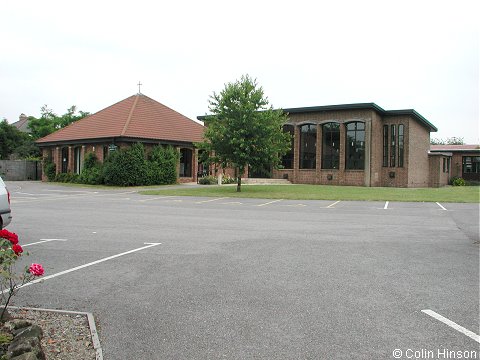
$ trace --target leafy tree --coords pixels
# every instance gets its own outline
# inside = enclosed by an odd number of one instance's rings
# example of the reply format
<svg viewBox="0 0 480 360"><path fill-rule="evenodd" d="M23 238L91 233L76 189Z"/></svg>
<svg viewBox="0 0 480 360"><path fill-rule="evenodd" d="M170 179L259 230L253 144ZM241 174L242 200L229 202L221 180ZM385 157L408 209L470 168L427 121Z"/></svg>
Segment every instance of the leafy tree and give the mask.
<svg viewBox="0 0 480 360"><path fill-rule="evenodd" d="M34 157L39 156L39 151L37 147L33 144L33 140L28 134L24 133L19 130L14 126L8 123L6 119L3 119L0 123L0 159L7 159L10 155L15 154L22 158Z"/></svg>
<svg viewBox="0 0 480 360"><path fill-rule="evenodd" d="M433 145L465 145L463 137L451 137L446 139L432 138L430 142Z"/></svg>
<svg viewBox="0 0 480 360"><path fill-rule="evenodd" d="M32 116L28 117L29 123L28 127L30 128L32 137L36 140L43 137L48 135L53 132L69 125L74 122L83 118L89 115L89 112L79 111L77 115L77 109L75 105L71 106L66 113L60 116L56 115L53 110L49 109L47 105L44 105L41 109L41 114L40 118L36 118Z"/></svg>
<svg viewBox="0 0 480 360"><path fill-rule="evenodd" d="M256 80L252 79L247 75L245 75L235 82L226 84L224 89L218 94L214 92L209 101L209 109L211 114L205 118L206 129L204 133L204 142L198 146L209 154L211 161L219 163L223 166L231 166L235 168L238 174L237 191L241 192L241 176L248 166L254 171L263 170L278 166L282 157L290 147L290 134L282 132L282 125L287 121L287 115L281 110L275 110L270 106L262 88L258 86Z"/></svg>

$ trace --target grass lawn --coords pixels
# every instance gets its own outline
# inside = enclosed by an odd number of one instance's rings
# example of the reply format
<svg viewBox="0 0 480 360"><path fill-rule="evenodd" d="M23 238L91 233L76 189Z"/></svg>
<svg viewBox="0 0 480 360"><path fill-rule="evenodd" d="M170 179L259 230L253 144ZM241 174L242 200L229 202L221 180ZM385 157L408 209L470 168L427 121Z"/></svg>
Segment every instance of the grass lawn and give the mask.
<svg viewBox="0 0 480 360"><path fill-rule="evenodd" d="M206 185L200 187L188 188L190 187L141 191L141 194L150 195L189 196L222 197L256 198L275 199L310 200L353 200L370 201L439 202L480 203L480 186L429 188L397 188L375 187L334 186L328 185L242 185L240 194L236 192L236 186L222 186Z"/></svg>

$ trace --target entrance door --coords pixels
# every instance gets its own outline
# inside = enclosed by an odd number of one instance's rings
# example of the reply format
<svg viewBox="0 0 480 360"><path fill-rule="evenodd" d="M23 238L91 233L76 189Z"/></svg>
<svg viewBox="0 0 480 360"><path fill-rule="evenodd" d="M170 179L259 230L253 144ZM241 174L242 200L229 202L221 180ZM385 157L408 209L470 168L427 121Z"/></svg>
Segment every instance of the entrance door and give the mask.
<svg viewBox="0 0 480 360"><path fill-rule="evenodd" d="M61 151L62 157L62 163L61 172L63 173L67 173L68 171L68 163L69 151L68 147L64 147Z"/></svg>

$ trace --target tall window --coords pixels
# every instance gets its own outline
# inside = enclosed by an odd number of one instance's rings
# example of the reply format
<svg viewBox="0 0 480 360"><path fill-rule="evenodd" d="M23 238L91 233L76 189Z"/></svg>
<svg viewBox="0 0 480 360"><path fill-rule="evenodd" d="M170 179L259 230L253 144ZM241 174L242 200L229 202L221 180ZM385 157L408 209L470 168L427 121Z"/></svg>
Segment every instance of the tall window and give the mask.
<svg viewBox="0 0 480 360"><path fill-rule="evenodd" d="M400 124L399 126L398 124L398 167L403 167L404 165L404 125Z"/></svg>
<svg viewBox="0 0 480 360"><path fill-rule="evenodd" d="M389 126L388 125L384 125L383 128L383 164L382 162L383 167L387 167L388 165L388 153L389 143L388 130Z"/></svg>
<svg viewBox="0 0 480 360"><path fill-rule="evenodd" d="M340 125L337 123L330 122L332 123L327 123L322 126L323 139L322 140L322 168L327 169L339 169L339 160L340 138Z"/></svg>
<svg viewBox="0 0 480 360"><path fill-rule="evenodd" d="M81 147L75 147L74 150L74 173L76 174L80 174L81 172Z"/></svg>
<svg viewBox="0 0 480 360"><path fill-rule="evenodd" d="M67 173L68 169L68 165L69 149L68 147L64 147L61 149L62 161L61 172L63 173Z"/></svg>
<svg viewBox="0 0 480 360"><path fill-rule="evenodd" d="M180 151L180 172L179 176L182 177L191 177L192 175L192 149L182 148Z"/></svg>
<svg viewBox="0 0 480 360"><path fill-rule="evenodd" d="M346 124L346 169L355 169L364 170L365 139L365 124L361 122L354 122Z"/></svg>
<svg viewBox="0 0 480 360"><path fill-rule="evenodd" d="M395 125L391 125L391 140L390 159L390 167L395 167L396 159L396 127Z"/></svg>
<svg viewBox="0 0 480 360"><path fill-rule="evenodd" d="M316 125L312 124L308 124L300 126L300 163L299 169L316 169L316 140L317 134Z"/></svg>
<svg viewBox="0 0 480 360"><path fill-rule="evenodd" d="M283 127L283 131L289 133L291 137L290 149L288 151L282 158L282 164L283 168L288 169L293 169L294 149L294 126L290 125L284 125Z"/></svg>

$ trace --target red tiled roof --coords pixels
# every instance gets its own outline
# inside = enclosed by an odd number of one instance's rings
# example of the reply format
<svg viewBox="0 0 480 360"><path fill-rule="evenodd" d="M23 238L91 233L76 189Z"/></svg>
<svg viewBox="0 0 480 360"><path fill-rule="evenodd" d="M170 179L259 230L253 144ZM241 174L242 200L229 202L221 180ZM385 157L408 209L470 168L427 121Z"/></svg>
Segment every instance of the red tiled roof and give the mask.
<svg viewBox="0 0 480 360"><path fill-rule="evenodd" d="M38 144L105 138L119 137L141 139L187 142L199 142L203 140L204 127L200 124L156 101L142 94L138 94L129 97L94 114L75 122L70 125L44 137L36 141Z"/></svg>
<svg viewBox="0 0 480 360"><path fill-rule="evenodd" d="M430 151L435 151L433 152L440 151L445 151L449 152L456 151L480 151L480 145L430 145Z"/></svg>

